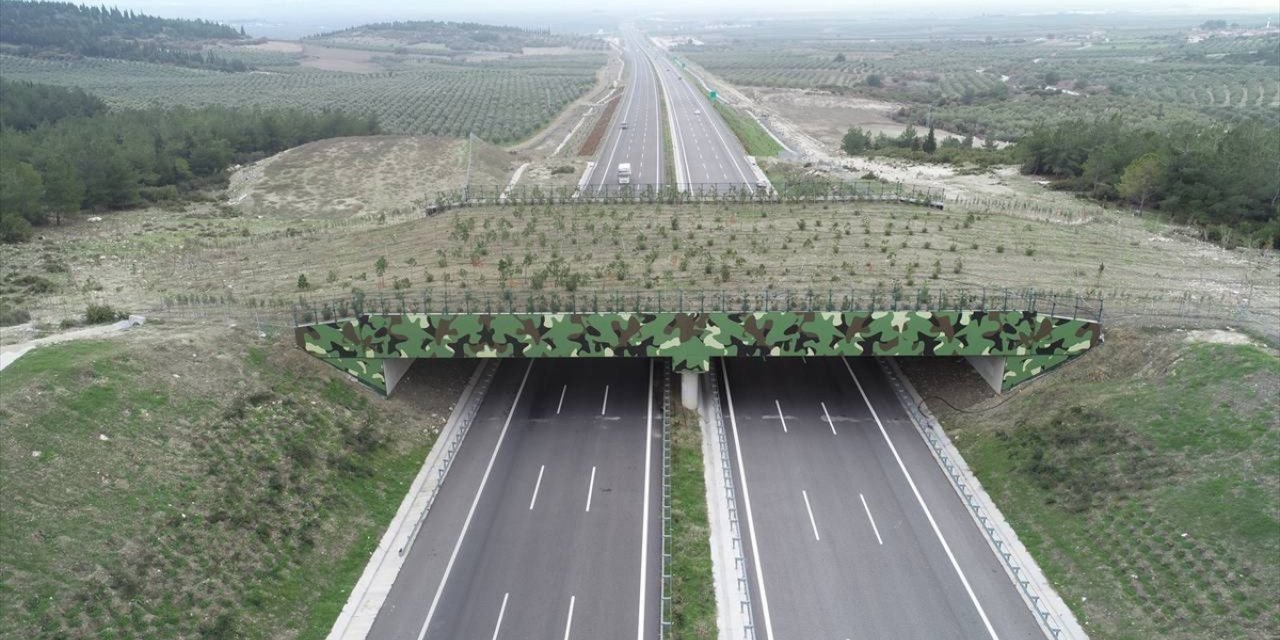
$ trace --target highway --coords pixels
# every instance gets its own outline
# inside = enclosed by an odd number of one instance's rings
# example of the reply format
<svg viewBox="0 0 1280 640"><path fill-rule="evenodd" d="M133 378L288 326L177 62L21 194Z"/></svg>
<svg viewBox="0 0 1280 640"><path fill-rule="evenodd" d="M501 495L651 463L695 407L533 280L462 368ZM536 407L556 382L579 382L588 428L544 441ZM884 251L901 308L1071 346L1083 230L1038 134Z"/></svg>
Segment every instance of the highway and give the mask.
<svg viewBox="0 0 1280 640"><path fill-rule="evenodd" d="M632 171L631 184L637 187L675 183L679 189L754 189L757 179L740 142L716 111L701 87L679 70L666 54L637 31L623 29L624 55L629 72L627 83L607 135L597 154L595 167L587 182L590 189L618 189L618 164L630 163ZM664 127L672 131L675 176L663 176L662 133ZM668 109L667 123L662 122L661 102L665 99Z"/></svg>
<svg viewBox="0 0 1280 640"><path fill-rule="evenodd" d="M541 359L505 361L499 370L444 485L368 637L379 639L541 639L658 638L660 630L661 460L661 401L654 361L642 359Z"/></svg>
<svg viewBox="0 0 1280 640"><path fill-rule="evenodd" d="M737 138L712 105L701 85L679 70L664 52L646 42L646 50L658 68L658 75L668 101L674 127L673 144L678 185L683 189L699 189L698 185L716 185L718 189L735 187L754 190L756 182L755 174L746 159L746 152Z"/></svg>
<svg viewBox="0 0 1280 640"><path fill-rule="evenodd" d="M656 186L663 183L663 160L660 98L654 69L638 37L628 36L624 41L623 54L629 75L608 132L597 154L596 165L588 182L590 188L612 190L619 188L617 165L629 162L632 172L630 184L639 189L646 185Z"/></svg>
<svg viewBox="0 0 1280 640"><path fill-rule="evenodd" d="M1041 629L907 416L874 360L855 358L780 358L766 359L722 359L721 394L740 510L746 517L746 544L757 638L762 640L915 638L935 640L1022 639L1042 637Z"/></svg>

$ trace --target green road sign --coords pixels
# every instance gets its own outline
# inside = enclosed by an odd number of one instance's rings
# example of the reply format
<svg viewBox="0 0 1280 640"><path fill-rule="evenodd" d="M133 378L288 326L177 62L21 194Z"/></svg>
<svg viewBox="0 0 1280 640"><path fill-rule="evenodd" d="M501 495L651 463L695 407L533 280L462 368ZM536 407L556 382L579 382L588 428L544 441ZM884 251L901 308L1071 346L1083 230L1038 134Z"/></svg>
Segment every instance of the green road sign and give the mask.
<svg viewBox="0 0 1280 640"><path fill-rule="evenodd" d="M710 100L714 102L715 101L717 100L717 93L715 90L711 90L708 95Z"/></svg>

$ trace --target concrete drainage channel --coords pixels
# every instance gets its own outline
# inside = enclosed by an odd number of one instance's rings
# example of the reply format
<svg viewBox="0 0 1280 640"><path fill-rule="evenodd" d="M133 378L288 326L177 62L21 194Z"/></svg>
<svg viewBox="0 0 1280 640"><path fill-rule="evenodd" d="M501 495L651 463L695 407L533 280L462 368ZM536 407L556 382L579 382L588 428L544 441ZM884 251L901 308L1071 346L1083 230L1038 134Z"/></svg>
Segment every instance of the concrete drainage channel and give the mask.
<svg viewBox="0 0 1280 640"><path fill-rule="evenodd" d="M711 546L717 607L717 619L721 640L752 640L756 638L747 566L730 453L724 425L717 379L720 362L713 362L709 374L701 376L704 391L700 410L709 522L711 533Z"/></svg>
<svg viewBox="0 0 1280 640"><path fill-rule="evenodd" d="M878 358L877 362L885 372L899 400L935 458L985 537L992 550L1001 560L1007 574L1038 621L1047 638L1058 640L1085 640L1087 636L1073 614L1045 577L1042 571L983 488L933 415L893 359Z"/></svg>
<svg viewBox="0 0 1280 640"><path fill-rule="evenodd" d="M327 640L347 640L364 639L370 631L379 611L392 587L419 530L426 519L460 447L498 369L498 362L481 359L419 472L328 635Z"/></svg>
<svg viewBox="0 0 1280 640"><path fill-rule="evenodd" d="M661 637L665 638L669 637L672 624L672 558L671 554L672 540L672 470L671 450L672 434L671 368L669 359L663 366L662 397L663 412L662 417L662 485L661 598Z"/></svg>

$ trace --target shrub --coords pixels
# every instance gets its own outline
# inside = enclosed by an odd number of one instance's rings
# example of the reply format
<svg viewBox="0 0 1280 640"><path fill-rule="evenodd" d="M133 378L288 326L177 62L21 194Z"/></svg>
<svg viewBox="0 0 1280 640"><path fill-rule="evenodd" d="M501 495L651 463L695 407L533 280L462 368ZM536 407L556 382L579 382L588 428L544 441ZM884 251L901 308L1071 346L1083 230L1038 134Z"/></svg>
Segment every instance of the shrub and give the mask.
<svg viewBox="0 0 1280 640"><path fill-rule="evenodd" d="M11 326L25 323L30 321L30 315L28 311L21 309L12 308L6 305L0 306L0 326Z"/></svg>
<svg viewBox="0 0 1280 640"><path fill-rule="evenodd" d="M109 305L103 304L89 304L85 313L85 320L86 324L104 324L127 318L128 314L125 312L117 310Z"/></svg>

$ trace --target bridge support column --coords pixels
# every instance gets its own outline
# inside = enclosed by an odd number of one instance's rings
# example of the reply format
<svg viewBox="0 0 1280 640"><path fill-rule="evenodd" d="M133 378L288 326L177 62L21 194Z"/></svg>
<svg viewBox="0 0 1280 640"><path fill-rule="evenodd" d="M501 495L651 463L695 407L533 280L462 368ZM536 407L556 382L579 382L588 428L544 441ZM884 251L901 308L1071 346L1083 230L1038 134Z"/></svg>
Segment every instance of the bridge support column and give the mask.
<svg viewBox="0 0 1280 640"><path fill-rule="evenodd" d="M389 397L401 379L416 360L412 358L390 358L382 360L382 370L385 381L386 388L385 393Z"/></svg>
<svg viewBox="0 0 1280 640"><path fill-rule="evenodd" d="M681 403L683 407L694 411L698 411L699 397L699 378L700 374L696 372L684 371L680 373L681 381Z"/></svg>

